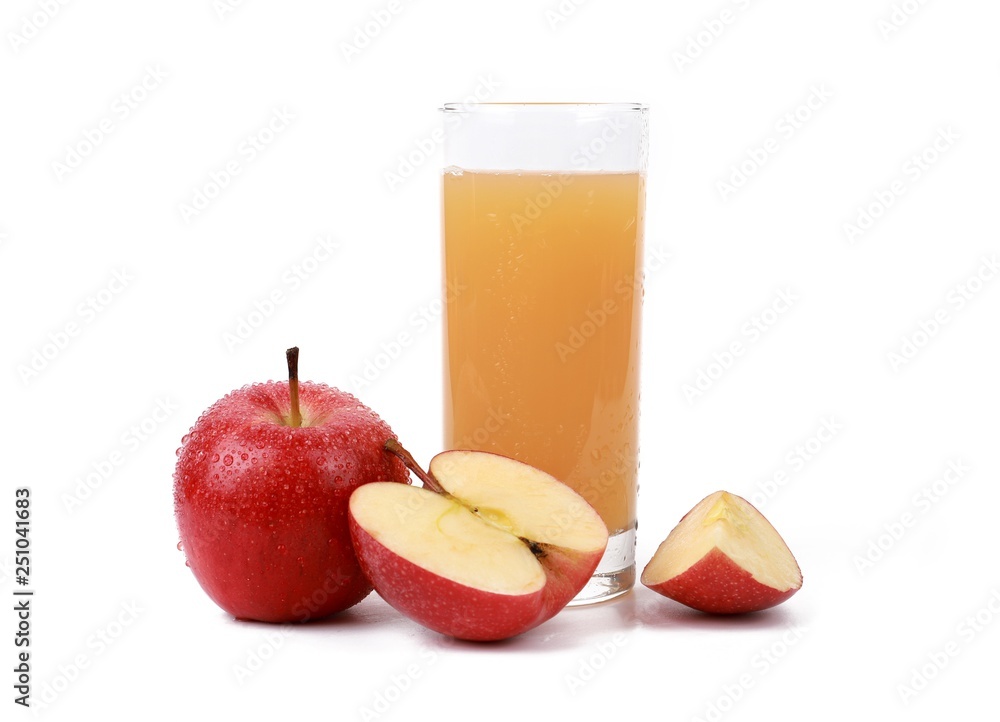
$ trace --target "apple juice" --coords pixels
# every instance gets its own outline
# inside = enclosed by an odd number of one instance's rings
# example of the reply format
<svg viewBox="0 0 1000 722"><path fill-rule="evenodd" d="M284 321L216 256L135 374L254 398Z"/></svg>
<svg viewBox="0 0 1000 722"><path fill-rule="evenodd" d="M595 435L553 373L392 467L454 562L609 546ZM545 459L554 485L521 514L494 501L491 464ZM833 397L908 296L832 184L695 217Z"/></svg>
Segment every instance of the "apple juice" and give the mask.
<svg viewBox="0 0 1000 722"><path fill-rule="evenodd" d="M639 364L645 180L642 173L582 172L561 173L468 171L448 167L443 176L444 283L445 291L445 447L494 451L538 467L574 488L595 507L612 534L635 528L638 455Z"/></svg>

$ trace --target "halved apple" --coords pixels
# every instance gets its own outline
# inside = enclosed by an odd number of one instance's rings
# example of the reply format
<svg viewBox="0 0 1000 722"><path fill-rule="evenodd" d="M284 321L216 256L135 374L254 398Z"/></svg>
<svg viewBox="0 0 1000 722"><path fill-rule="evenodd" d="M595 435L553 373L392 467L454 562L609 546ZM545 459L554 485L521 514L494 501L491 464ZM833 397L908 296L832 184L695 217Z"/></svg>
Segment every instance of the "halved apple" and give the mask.
<svg viewBox="0 0 1000 722"><path fill-rule="evenodd" d="M555 615L584 587L600 561L608 540L608 531L597 512L570 487L534 467L497 454L474 451L447 451L434 457L426 474L397 442L389 440L385 448L400 457L423 482L423 488L391 483L371 483L358 488L349 501L349 525L361 567L378 594L397 610L430 629L462 639L484 641L505 639L531 629Z"/></svg>
<svg viewBox="0 0 1000 722"><path fill-rule="evenodd" d="M719 490L704 499L685 515L662 543L642 573L641 582L658 593L700 611L722 614L736 614L761 610L777 605L792 596L802 585L802 576L796 561L780 535L761 513L742 497Z"/></svg>

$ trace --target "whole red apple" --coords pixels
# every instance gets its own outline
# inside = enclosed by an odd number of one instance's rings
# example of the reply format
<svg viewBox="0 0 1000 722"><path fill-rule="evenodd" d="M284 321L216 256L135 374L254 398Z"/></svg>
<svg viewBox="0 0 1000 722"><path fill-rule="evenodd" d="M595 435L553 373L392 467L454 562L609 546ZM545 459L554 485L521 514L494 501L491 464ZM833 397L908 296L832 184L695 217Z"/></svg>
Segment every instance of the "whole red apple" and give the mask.
<svg viewBox="0 0 1000 722"><path fill-rule="evenodd" d="M351 542L347 516L349 496L358 486L377 481L408 482L406 466L383 448L387 439L395 438L387 424L352 395L323 384L297 381L297 349L288 349L289 382L271 382L248 385L225 396L204 412L183 440L174 475L175 514L186 561L203 589L217 604L236 618L269 622L307 621L324 617L359 603L373 589L360 569Z"/></svg>

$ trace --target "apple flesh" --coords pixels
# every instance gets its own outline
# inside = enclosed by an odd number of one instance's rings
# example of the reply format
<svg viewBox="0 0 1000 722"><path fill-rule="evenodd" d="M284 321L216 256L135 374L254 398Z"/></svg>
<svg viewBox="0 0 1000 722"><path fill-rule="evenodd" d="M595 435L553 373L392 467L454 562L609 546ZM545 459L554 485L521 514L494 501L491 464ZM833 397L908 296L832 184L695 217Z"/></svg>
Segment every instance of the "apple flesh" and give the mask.
<svg viewBox="0 0 1000 722"><path fill-rule="evenodd" d="M299 383L289 358L291 381L253 384L232 392L204 412L181 443L174 475L174 506L181 544L191 570L210 599L236 618L269 622L298 622L321 618L355 605L372 591L358 564L346 522L349 496L359 486L376 481L408 482L406 466L382 447L393 431L353 395L320 383Z"/></svg>
<svg viewBox="0 0 1000 722"><path fill-rule="evenodd" d="M401 454L424 481L424 488L382 483L364 485L351 494L348 523L362 569L382 598L406 616L435 631L465 640L490 641L512 637L545 622L563 608L587 583L605 551L609 532L597 512L575 491L544 472L504 456L479 451L448 451L433 457L427 474L419 470L404 449Z"/></svg>
<svg viewBox="0 0 1000 722"><path fill-rule="evenodd" d="M661 544L641 575L641 582L658 593L700 611L719 614L740 614L773 607L791 597L802 585L801 572L789 549L779 534L760 512L742 497L720 490L705 498L686 514Z"/></svg>

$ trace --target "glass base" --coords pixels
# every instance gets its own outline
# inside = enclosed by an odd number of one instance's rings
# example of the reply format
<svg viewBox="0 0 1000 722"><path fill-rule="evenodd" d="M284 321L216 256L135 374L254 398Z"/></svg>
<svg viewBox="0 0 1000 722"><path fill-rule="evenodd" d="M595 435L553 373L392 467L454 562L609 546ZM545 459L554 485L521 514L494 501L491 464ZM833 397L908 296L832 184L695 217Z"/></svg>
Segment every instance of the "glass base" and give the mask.
<svg viewBox="0 0 1000 722"><path fill-rule="evenodd" d="M581 606L610 600L625 594L631 590L635 582L635 556L636 532L634 528L612 535L609 539L607 548L595 572L585 587L569 602L568 606Z"/></svg>

